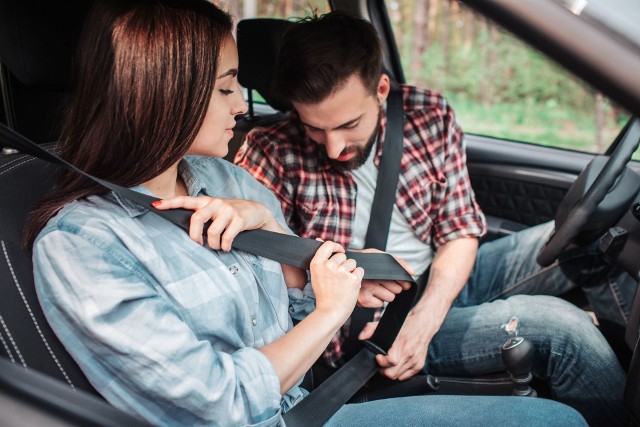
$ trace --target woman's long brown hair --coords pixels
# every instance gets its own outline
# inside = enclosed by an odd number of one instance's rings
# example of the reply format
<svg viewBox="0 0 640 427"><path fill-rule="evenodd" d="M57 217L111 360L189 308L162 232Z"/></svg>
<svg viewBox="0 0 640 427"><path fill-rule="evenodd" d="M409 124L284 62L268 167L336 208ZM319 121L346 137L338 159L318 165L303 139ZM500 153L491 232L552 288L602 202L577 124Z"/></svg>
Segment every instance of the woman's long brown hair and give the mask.
<svg viewBox="0 0 640 427"><path fill-rule="evenodd" d="M218 59L222 44L233 30L230 16L205 0L106 0L96 4L85 25L77 52L71 96L65 118L60 144L62 157L90 174L126 187L137 185L152 179L173 165L186 153L202 124L214 86ZM104 193L104 188L75 173L62 170L52 191L29 217L24 233L24 246L30 251L37 235L47 222L66 204L89 195Z"/></svg>

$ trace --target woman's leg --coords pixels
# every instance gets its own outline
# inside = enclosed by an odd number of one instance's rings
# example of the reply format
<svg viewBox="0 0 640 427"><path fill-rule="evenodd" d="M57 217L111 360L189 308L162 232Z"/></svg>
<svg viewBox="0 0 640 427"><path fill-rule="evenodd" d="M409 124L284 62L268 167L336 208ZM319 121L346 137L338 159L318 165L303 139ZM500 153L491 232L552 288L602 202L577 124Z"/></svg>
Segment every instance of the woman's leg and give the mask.
<svg viewBox="0 0 640 427"><path fill-rule="evenodd" d="M540 398L480 396L425 395L400 398L386 399L363 403L345 405L324 425L333 427L358 426L374 427L405 426L487 426L502 427L511 426L515 427L536 426L544 427L559 426L586 426L584 419L573 409L560 403Z"/></svg>

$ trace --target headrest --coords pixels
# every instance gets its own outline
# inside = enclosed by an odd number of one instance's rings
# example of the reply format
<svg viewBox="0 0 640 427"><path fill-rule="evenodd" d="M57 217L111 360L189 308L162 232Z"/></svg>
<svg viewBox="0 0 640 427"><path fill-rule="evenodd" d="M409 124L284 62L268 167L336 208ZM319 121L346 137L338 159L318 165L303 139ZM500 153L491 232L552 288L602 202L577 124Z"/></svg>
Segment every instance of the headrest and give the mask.
<svg viewBox="0 0 640 427"><path fill-rule="evenodd" d="M291 104L271 92L271 84L275 70L277 56L281 46L283 32L295 23L280 19L268 19L258 18L241 20L237 26L237 42L239 58L239 68L238 81L244 88L256 90L270 106L279 111L287 111L292 109Z"/></svg>
<svg viewBox="0 0 640 427"><path fill-rule="evenodd" d="M0 4L0 59L20 82L29 87L51 91L67 91L70 81L71 61L77 39L85 17L93 1L87 0L79 1L48 1L2 0Z"/></svg>

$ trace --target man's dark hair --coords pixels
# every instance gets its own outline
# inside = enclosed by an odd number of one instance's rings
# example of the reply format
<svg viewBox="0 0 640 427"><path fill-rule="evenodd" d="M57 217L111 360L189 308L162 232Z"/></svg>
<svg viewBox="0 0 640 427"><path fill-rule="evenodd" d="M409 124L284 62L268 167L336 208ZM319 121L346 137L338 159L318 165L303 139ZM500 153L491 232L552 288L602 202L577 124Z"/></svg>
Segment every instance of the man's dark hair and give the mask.
<svg viewBox="0 0 640 427"><path fill-rule="evenodd" d="M375 95L382 68L382 46L375 28L366 20L341 12L330 12L319 17L315 16L303 19L287 30L283 37L283 43L278 57L274 81L274 91L289 101L312 104L322 101L342 87L348 78L357 73L368 90Z"/></svg>

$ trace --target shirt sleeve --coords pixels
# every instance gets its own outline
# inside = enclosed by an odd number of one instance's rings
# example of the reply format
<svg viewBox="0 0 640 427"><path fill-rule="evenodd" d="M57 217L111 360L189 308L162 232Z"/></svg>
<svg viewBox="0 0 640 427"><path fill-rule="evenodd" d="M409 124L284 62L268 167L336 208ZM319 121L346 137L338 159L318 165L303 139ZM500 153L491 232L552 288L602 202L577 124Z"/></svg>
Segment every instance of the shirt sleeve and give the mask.
<svg viewBox="0 0 640 427"><path fill-rule="evenodd" d="M277 133L271 129L261 128L256 128L248 133L244 143L237 152L234 162L246 170L258 180L262 184L273 192L281 204L281 208L285 218L289 223L295 212L294 199L294 188L288 177L274 142L277 140Z"/></svg>
<svg viewBox="0 0 640 427"><path fill-rule="evenodd" d="M176 307L148 270L136 267L136 262L126 250L113 245L108 246L78 232L58 229L41 235L34 248L34 272L38 295L47 319L62 342L98 391L115 406L137 414L156 425L250 425L277 422L280 418L280 384L276 373L266 356L256 349L248 347L218 351L209 343L217 338L199 339L183 319L189 314ZM219 332L223 334L228 325L222 325ZM70 262L73 258L82 262Z"/></svg>
<svg viewBox="0 0 640 427"><path fill-rule="evenodd" d="M469 237L479 237L485 234L486 230L485 218L476 202L475 197L470 181L466 164L466 157L463 134L456 120L452 109L446 104L444 119L444 175L446 177L444 201L434 225L434 241L437 247L447 242L458 238Z"/></svg>
<svg viewBox="0 0 640 427"><path fill-rule="evenodd" d="M309 279L306 285L303 289L293 288L288 288L289 304L289 313L292 318L298 320L302 320L315 309L315 295Z"/></svg>

